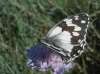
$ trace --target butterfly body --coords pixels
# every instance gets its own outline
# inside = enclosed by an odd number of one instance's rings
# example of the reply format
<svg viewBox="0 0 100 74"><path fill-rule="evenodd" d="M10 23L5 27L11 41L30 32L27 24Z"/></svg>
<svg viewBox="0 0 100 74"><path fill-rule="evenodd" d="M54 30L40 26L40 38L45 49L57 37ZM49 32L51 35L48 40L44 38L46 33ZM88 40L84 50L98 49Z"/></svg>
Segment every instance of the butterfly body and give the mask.
<svg viewBox="0 0 100 74"><path fill-rule="evenodd" d="M61 55L65 58L66 58L67 61L72 60L81 54L81 51L82 53L86 43L86 37L87 29L89 22L89 17L87 13L78 13L80 14L76 14L71 16L67 18L66 18L58 23L53 27L50 29L46 36L47 37L41 38L40 37L39 41L44 44L48 47L55 51Z"/></svg>

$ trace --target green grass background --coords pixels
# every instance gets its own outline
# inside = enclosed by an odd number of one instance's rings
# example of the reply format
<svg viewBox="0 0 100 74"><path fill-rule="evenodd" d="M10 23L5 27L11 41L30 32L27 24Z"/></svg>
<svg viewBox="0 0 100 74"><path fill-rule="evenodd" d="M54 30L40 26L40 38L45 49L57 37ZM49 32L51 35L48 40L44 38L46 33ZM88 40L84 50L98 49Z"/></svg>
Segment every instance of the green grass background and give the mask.
<svg viewBox="0 0 100 74"><path fill-rule="evenodd" d="M71 15L84 12L88 13L90 16L90 22L88 30L87 39L87 45L84 53L74 61L75 65L76 66L67 73L68 74L99 74L100 72L100 0L0 0L0 74L51 74L51 71L45 72L41 72L37 69L34 69L34 70L29 67L26 66L26 63L28 59L26 55L26 50L37 43L37 38L45 36L48 30L58 22L63 19ZM67 72L63 73L66 74L66 73Z"/></svg>

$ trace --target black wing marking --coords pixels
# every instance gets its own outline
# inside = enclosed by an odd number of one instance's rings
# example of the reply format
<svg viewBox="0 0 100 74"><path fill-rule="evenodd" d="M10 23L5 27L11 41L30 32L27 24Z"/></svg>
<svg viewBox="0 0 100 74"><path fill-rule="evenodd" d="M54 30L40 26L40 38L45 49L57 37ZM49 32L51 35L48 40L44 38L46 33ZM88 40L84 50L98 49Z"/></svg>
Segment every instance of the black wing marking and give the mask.
<svg viewBox="0 0 100 74"><path fill-rule="evenodd" d="M89 18L88 14L84 13L78 13L80 14L73 15L63 20L58 23L52 28L50 30L47 34L45 38L42 38L40 39L41 43L45 44L45 45L54 50L60 54L64 56L68 59L71 57L74 57L79 55L82 51L83 50L86 43L86 35L87 29L89 22Z"/></svg>

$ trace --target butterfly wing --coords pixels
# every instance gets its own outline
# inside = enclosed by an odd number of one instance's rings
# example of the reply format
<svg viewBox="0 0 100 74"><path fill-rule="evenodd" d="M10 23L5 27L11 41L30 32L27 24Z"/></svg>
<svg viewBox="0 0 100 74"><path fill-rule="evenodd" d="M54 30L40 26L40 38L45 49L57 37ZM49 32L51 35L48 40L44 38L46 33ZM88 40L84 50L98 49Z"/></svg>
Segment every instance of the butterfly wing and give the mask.
<svg viewBox="0 0 100 74"><path fill-rule="evenodd" d="M60 54L66 57L67 57L67 59L71 58L76 57L83 51L86 41L86 37L87 29L89 22L89 18L88 14L84 13L78 13L80 14L73 15L63 20L58 23L53 27L52 27L48 33L47 34L45 38L40 38L40 42L46 45L50 48L54 50Z"/></svg>

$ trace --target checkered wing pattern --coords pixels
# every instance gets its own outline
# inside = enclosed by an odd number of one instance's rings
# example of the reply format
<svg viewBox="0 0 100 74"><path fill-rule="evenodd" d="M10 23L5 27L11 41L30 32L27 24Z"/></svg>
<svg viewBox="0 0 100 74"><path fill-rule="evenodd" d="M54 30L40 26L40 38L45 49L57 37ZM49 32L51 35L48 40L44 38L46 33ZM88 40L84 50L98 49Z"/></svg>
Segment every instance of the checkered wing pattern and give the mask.
<svg viewBox="0 0 100 74"><path fill-rule="evenodd" d="M86 42L86 35L89 22L89 15L86 13L81 13L77 14L70 16L67 18L66 18L58 23L53 27L50 29L46 36L47 37L41 38L40 37L39 41L44 44L48 47L60 54L63 58L67 60L67 61L72 60L81 54L81 52L83 52Z"/></svg>

